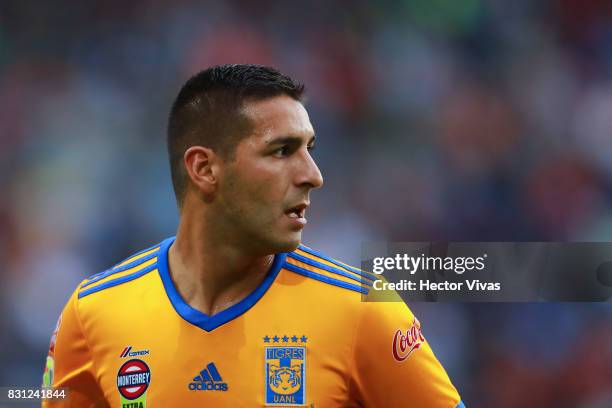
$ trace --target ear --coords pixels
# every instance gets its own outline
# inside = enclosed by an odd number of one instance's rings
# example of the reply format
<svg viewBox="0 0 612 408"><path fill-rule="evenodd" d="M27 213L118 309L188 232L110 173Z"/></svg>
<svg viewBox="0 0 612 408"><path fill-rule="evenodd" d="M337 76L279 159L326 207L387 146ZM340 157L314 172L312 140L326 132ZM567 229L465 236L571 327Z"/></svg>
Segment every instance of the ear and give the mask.
<svg viewBox="0 0 612 408"><path fill-rule="evenodd" d="M185 152L183 158L185 167L188 175L192 182L198 189L204 193L211 193L215 191L218 181L218 170L219 158L212 149L201 146L190 146Z"/></svg>

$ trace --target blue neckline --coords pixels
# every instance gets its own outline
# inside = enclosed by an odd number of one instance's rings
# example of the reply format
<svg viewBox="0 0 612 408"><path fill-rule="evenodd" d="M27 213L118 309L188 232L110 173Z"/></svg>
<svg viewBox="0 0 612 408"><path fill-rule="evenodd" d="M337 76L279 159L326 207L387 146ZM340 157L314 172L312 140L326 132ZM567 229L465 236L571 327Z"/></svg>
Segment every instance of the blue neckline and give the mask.
<svg viewBox="0 0 612 408"><path fill-rule="evenodd" d="M162 242L160 247L157 265L167 295L174 308L181 317L190 323L208 332L209 332L240 316L256 304L267 291L284 265L287 254L285 253L276 254L273 262L266 276L262 282L254 291L241 301L222 311L212 316L207 315L198 310L193 308L183 300L172 280L169 272L168 259L168 251L176 237L170 237Z"/></svg>

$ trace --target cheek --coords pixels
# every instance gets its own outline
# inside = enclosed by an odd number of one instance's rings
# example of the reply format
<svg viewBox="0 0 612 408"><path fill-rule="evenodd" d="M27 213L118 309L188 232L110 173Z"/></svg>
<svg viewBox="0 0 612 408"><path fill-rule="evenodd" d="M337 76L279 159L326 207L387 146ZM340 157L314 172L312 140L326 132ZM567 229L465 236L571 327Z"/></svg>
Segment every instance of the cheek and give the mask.
<svg viewBox="0 0 612 408"><path fill-rule="evenodd" d="M260 203L268 205L272 205L277 207L282 206L286 191L282 169L268 168L263 166L253 167L248 171L243 172L238 182L241 187L243 195L248 201L249 197L255 203Z"/></svg>
<svg viewBox="0 0 612 408"><path fill-rule="evenodd" d="M249 217L251 221L260 220L268 220L282 207L284 198L284 192L281 184L278 179L272 174L261 172L253 172L234 176L228 179L227 188L227 203L228 207L232 207L240 213L240 215Z"/></svg>

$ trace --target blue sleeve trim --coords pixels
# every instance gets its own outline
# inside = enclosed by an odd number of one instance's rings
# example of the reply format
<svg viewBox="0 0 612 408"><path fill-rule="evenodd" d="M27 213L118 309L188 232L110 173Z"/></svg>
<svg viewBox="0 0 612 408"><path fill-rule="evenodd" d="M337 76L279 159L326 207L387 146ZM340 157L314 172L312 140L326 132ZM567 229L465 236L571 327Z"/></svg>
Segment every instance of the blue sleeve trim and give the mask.
<svg viewBox="0 0 612 408"><path fill-rule="evenodd" d="M343 276L351 279L368 286L372 286L373 283L367 280L362 279L348 272L334 268L306 257L300 255L295 253L289 253L288 257L317 268L325 270L329 272Z"/></svg>
<svg viewBox="0 0 612 408"><path fill-rule="evenodd" d="M360 286L338 280L331 278L327 276L310 271L288 263L285 263L284 268L288 270L304 276L312 278L316 280L336 286L351 290L365 294L368 294L369 290Z"/></svg>
<svg viewBox="0 0 612 408"><path fill-rule="evenodd" d="M459 402L456 408L466 408L466 407L462 401L459 401Z"/></svg>
<svg viewBox="0 0 612 408"><path fill-rule="evenodd" d="M360 275L369 279L373 281L379 279L375 275L341 263L333 259L326 256L319 252L312 249L308 248L303 245L301 245L297 248L312 255L332 263L337 266L341 268Z"/></svg>
<svg viewBox="0 0 612 408"><path fill-rule="evenodd" d="M86 296L99 291L115 286L125 283L138 278L148 273L157 268L157 263L153 263L153 264L149 266L131 274L112 280L91 288L79 292L78 297L79 299Z"/></svg>
<svg viewBox="0 0 612 408"><path fill-rule="evenodd" d="M133 268L159 255L159 250L144 257L138 259L119 268L115 269L109 269L93 276L86 282L80 287L82 289L96 282L114 274ZM145 250L140 253L146 252Z"/></svg>
<svg viewBox="0 0 612 408"><path fill-rule="evenodd" d="M160 243L157 243L157 244L145 249L138 252L127 257L121 261L117 263L112 267L110 269L116 268L117 265L119 265L129 259L137 256L141 254L151 250L155 248L160 246Z"/></svg>
<svg viewBox="0 0 612 408"><path fill-rule="evenodd" d="M156 255L159 251L160 246L159 244L139 252L138 253L133 255L118 263L110 269L115 270L122 270L129 269L129 265L134 265L140 263L142 260L147 259L151 259L154 253ZM154 249L156 249L153 253L141 258L135 260L127 264L122 266L119 268L116 266L120 265L127 260L138 256L146 252L153 250Z"/></svg>
<svg viewBox="0 0 612 408"><path fill-rule="evenodd" d="M107 273L111 270L110 269L106 269L106 270L99 272L86 278L86 282L88 282L98 278L98 277Z"/></svg>
<svg viewBox="0 0 612 408"><path fill-rule="evenodd" d="M116 264L109 268L110 269L116 268L118 264L119 265L120 265L129 259L144 253L160 246L159 242L151 247L150 247L141 251L136 252L136 253L129 256L121 261L116 263Z"/></svg>
<svg viewBox="0 0 612 408"><path fill-rule="evenodd" d="M163 241L159 253L158 266L158 270L166 292L169 299L176 312L186 321L208 332L209 332L237 318L246 312L258 302L271 286L285 263L286 253L275 254L273 262L266 276L262 282L254 291L241 301L214 315L210 316L192 307L185 302L176 288L169 273L168 260L168 251L175 238L171 237Z"/></svg>

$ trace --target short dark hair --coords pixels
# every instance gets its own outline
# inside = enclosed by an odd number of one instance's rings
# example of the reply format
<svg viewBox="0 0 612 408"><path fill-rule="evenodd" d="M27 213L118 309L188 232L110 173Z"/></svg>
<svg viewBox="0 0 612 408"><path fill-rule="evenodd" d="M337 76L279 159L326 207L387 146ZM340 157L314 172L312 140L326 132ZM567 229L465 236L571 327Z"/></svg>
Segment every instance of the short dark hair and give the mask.
<svg viewBox="0 0 612 408"><path fill-rule="evenodd" d="M289 77L270 67L247 64L214 66L198 73L189 79L181 88L171 108L167 131L167 142L173 186L179 207L181 207L187 185L187 174L183 162L184 153L190 146L199 145L209 147L225 159L232 160L235 148L239 141L248 135L252 125L241 111L244 101L260 100L281 95L287 95L300 102L304 91L304 86L295 82Z"/></svg>

